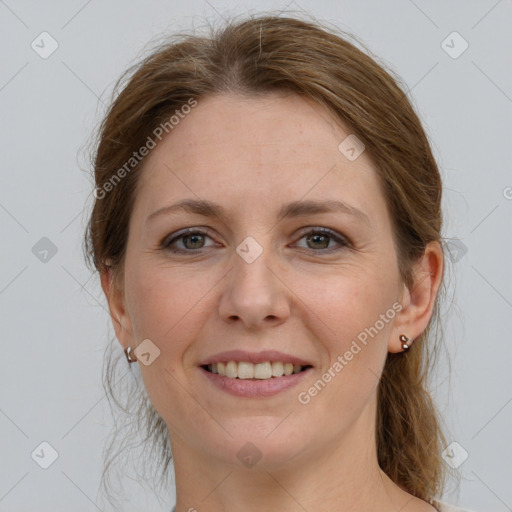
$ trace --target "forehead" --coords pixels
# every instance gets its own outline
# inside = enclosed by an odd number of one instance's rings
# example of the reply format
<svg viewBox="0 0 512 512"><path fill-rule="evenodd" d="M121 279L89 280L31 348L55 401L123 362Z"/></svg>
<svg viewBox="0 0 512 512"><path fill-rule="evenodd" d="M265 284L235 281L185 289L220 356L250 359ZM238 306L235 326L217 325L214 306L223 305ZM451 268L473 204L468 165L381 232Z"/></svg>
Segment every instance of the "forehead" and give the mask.
<svg viewBox="0 0 512 512"><path fill-rule="evenodd" d="M252 205L258 207L306 198L311 199L325 198L342 199L361 209L378 214L379 208L385 208L376 172L371 160L365 152L352 161L338 147L352 133L318 104L295 94L273 94L261 97L249 98L230 95L217 95L198 100L198 104L162 139L146 158L140 181L137 202L147 209L154 208L184 197L204 198L223 203L231 201L246 209Z"/></svg>

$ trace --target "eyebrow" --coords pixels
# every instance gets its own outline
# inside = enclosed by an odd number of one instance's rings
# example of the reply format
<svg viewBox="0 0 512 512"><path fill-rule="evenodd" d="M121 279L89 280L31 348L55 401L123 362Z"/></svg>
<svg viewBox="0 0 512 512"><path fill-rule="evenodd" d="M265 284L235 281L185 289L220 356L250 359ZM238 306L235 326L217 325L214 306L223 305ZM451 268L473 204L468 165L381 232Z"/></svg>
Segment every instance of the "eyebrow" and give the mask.
<svg viewBox="0 0 512 512"><path fill-rule="evenodd" d="M302 216L325 213L342 213L354 216L371 226L370 220L366 214L357 208L339 200L305 200L291 202L286 204L281 207L278 214L278 218L294 218ZM221 219L227 218L227 212L225 208L219 204L207 200L185 199L174 204L160 208L151 213L146 220L146 223L158 216L175 213L181 210L189 213Z"/></svg>

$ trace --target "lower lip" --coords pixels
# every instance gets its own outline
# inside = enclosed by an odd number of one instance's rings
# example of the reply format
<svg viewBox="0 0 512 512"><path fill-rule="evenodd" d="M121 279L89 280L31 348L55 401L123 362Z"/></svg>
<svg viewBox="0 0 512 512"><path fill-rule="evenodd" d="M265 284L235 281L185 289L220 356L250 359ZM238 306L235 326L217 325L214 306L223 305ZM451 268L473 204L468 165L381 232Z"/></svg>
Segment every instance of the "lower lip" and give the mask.
<svg viewBox="0 0 512 512"><path fill-rule="evenodd" d="M223 391L236 396L250 398L260 398L273 396L298 384L312 369L312 367L298 373L280 377L275 377L263 380L253 379L245 379L231 378L212 373L200 367L200 371L208 378L210 382Z"/></svg>

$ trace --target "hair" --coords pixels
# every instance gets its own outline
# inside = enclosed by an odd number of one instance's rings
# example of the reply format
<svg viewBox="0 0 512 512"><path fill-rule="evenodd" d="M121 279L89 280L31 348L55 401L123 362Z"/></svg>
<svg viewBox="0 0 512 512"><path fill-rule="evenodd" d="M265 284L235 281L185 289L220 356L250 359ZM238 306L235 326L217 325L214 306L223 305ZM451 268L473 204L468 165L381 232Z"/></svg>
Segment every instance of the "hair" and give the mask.
<svg viewBox="0 0 512 512"><path fill-rule="evenodd" d="M98 131L94 162L95 189L109 192L96 194L85 237L85 250L89 261L100 274L112 269L115 276L122 277L130 217L144 160L135 165L110 187L113 178L154 133L155 129L186 104L213 94L237 94L248 98L279 91L298 94L321 105L361 140L377 171L392 222L400 276L410 290L414 285L413 265L423 256L427 243L441 241L441 178L427 136L400 80L393 72L385 69L369 51L362 51L348 41L347 34L318 22L277 15L265 15L227 22L205 35L180 35L161 44L139 63L126 71L116 84L112 101ZM439 346L439 293L429 325L406 354L388 354L379 384L376 426L376 444L379 466L398 486L415 496L430 502L442 493L445 479L441 451L445 443L440 419L428 389L430 376ZM172 458L166 425L151 404L139 379L132 379L132 392L123 384L126 400L124 405L116 396L113 383L116 363L125 357L120 353L115 362L110 355L104 365L104 383L109 397L135 423L131 433L143 429L147 434L144 442L152 441L161 459L162 478Z"/></svg>

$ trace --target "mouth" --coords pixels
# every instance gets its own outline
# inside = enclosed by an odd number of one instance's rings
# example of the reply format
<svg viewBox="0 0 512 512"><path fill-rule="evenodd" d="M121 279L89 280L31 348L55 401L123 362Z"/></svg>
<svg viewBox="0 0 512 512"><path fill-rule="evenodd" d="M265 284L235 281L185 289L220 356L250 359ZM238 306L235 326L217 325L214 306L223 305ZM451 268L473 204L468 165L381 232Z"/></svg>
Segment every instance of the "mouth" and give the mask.
<svg viewBox="0 0 512 512"><path fill-rule="evenodd" d="M261 381L281 378L304 372L313 367L310 365L304 365L294 364L290 362L276 361L267 361L255 364L247 361L232 361L219 362L211 364L205 364L200 367L211 374L215 374L230 379Z"/></svg>
<svg viewBox="0 0 512 512"><path fill-rule="evenodd" d="M213 361L206 361L198 367L200 371L205 378L208 385L208 393L213 388L233 396L246 399L262 399L274 396L299 384L314 370L313 366L297 359L291 361L282 353L283 360L277 360L276 354L270 355L271 353L254 355L247 357L247 353L243 354L237 354L241 357L240 361L235 359L235 354L231 352L230 357L217 356ZM253 362L242 360L243 357L252 358ZM266 357L273 357L272 361L266 360Z"/></svg>

